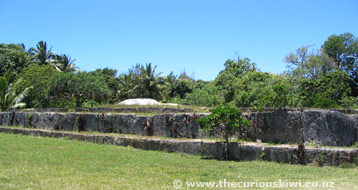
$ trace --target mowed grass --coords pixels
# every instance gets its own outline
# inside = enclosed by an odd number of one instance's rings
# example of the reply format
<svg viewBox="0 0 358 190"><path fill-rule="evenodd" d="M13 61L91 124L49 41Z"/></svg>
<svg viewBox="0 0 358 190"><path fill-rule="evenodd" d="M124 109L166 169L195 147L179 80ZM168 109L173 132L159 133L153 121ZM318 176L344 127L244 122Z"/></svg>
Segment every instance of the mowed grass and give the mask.
<svg viewBox="0 0 358 190"><path fill-rule="evenodd" d="M61 139L45 138L7 134L0 133L0 189L128 189L175 189L172 184L174 180L179 179L183 181L217 181L225 179L229 181L276 181L280 179L292 181L312 181L317 182L330 181L335 182L335 189L357 189L358 168L350 168L324 167L292 165L258 161L250 162L241 162L210 160L201 157L181 154L139 150L128 147L122 147L110 145L104 145Z"/></svg>

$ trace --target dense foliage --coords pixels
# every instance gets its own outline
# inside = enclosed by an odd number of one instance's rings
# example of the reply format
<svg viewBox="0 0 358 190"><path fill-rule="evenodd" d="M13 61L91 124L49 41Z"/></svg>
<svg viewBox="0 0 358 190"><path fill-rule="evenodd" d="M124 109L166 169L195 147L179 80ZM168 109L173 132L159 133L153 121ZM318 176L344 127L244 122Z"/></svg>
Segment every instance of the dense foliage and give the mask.
<svg viewBox="0 0 358 190"><path fill-rule="evenodd" d="M285 56L284 60L287 64L288 70L281 74L274 74L260 71L255 64L248 58L229 59L224 64L224 68L213 81L196 80L185 72L177 76L172 72L165 77L162 72L157 70L157 66L150 64L137 64L124 73L118 75L116 70L109 68L99 69L89 72L80 71L75 64L76 60L65 54L58 55L53 52L51 47L45 42L41 41L32 48L26 49L24 44L0 44L0 76L5 77L5 73L12 73L13 77L11 88L13 94L20 94L25 91L30 91L22 98L27 107L89 107L104 103L115 103L128 98L153 98L160 101L165 102L204 106L215 106L225 103L229 103L238 107L253 107L257 108L272 107L282 107L357 108L358 97L358 40L351 32L338 35L331 35L318 50L310 46L303 46Z"/></svg>
<svg viewBox="0 0 358 190"><path fill-rule="evenodd" d="M3 110L11 109L16 108L21 108L25 106L26 106L26 104L22 102L24 98L32 87L28 87L22 91L16 94L16 90L14 88L14 75L11 73L7 72L4 76L0 77L0 109ZM19 82L19 80L15 83L15 84Z"/></svg>
<svg viewBox="0 0 358 190"><path fill-rule="evenodd" d="M46 107L50 107L50 103L47 98L48 89L51 84L51 80L57 72L52 66L46 65L31 64L30 66L26 68L19 74L18 78L18 83L14 87L18 93L31 86L33 87L28 94L24 99L28 107L33 107L37 108Z"/></svg>
<svg viewBox="0 0 358 190"><path fill-rule="evenodd" d="M48 91L48 98L50 103L50 107L67 107L71 108L80 107L84 104L88 104L89 101L94 101L100 103L106 103L108 99L112 96L111 92L104 78L84 73L80 73L76 74L72 73L57 73L52 79Z"/></svg>

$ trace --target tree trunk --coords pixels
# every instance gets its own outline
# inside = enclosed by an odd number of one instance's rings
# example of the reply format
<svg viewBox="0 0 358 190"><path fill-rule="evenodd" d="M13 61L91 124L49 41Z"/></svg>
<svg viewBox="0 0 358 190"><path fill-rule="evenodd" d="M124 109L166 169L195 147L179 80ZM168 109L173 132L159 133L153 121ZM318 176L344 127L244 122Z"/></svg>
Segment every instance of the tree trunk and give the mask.
<svg viewBox="0 0 358 190"><path fill-rule="evenodd" d="M229 139L227 132L226 132L224 136L225 140L225 159L228 160L229 158L229 141L228 137Z"/></svg>

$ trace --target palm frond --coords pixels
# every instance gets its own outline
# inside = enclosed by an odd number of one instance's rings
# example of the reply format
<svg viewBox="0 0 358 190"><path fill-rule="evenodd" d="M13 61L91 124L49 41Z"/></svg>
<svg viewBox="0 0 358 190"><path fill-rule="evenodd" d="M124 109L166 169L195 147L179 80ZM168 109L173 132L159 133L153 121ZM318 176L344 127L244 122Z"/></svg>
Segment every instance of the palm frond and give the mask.
<svg viewBox="0 0 358 190"><path fill-rule="evenodd" d="M16 96L12 98L12 100L9 105L11 105L8 107L12 107L12 105L16 105L20 103L30 91L33 87L32 86L27 88L26 89Z"/></svg>
<svg viewBox="0 0 358 190"><path fill-rule="evenodd" d="M26 103L19 103L17 104L16 104L10 107L12 109L17 109L26 107Z"/></svg>

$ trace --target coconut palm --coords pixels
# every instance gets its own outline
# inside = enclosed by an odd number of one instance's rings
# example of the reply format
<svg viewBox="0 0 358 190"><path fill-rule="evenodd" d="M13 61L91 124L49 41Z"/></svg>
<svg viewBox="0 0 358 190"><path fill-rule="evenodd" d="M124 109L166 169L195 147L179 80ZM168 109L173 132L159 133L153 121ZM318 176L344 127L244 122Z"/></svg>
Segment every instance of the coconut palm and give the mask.
<svg viewBox="0 0 358 190"><path fill-rule="evenodd" d="M156 73L156 70L157 66L152 67L151 63L144 65L143 67L143 64L140 69L140 81L143 86L144 94L142 95L148 96L146 97L157 99L161 97L161 90L163 84L164 86L164 82L160 77L160 75L164 72L160 72Z"/></svg>
<svg viewBox="0 0 358 190"><path fill-rule="evenodd" d="M47 43L43 41L41 41L36 44L36 48L31 48L30 50L31 52L34 56L34 60L40 65L50 65L54 67L55 67L55 69L59 70L59 69L54 62L55 53L52 51L52 47L48 49L47 47Z"/></svg>
<svg viewBox="0 0 358 190"><path fill-rule="evenodd" d="M80 72L80 70L76 67L74 63L77 60L75 59L70 59L72 58L68 55L64 54L60 55L56 55L55 58L56 62L56 66L58 67L60 71L65 72L76 72L74 71Z"/></svg>
<svg viewBox="0 0 358 190"><path fill-rule="evenodd" d="M0 110L5 111L3 110L18 108L25 107L26 105L27 104L21 102L29 92L32 87L27 88L23 91L19 93L16 93L15 89L12 87L14 86L21 81L21 79L14 83L13 81L15 75L11 73L7 72L4 76L0 77Z"/></svg>

